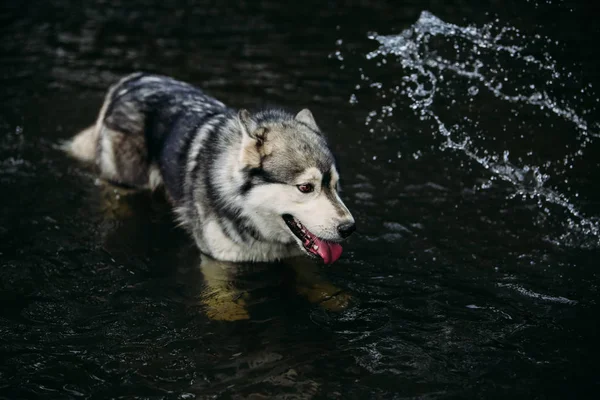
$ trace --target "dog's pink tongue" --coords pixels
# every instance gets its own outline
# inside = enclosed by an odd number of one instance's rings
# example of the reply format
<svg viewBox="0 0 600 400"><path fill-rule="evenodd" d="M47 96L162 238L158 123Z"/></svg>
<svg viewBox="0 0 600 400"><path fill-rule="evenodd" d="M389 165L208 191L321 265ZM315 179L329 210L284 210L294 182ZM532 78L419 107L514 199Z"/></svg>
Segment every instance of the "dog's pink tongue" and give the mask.
<svg viewBox="0 0 600 400"><path fill-rule="evenodd" d="M318 246L317 252L322 258L325 264L331 264L338 260L342 253L342 247L340 244L333 242L329 242L322 240L318 238L315 238Z"/></svg>

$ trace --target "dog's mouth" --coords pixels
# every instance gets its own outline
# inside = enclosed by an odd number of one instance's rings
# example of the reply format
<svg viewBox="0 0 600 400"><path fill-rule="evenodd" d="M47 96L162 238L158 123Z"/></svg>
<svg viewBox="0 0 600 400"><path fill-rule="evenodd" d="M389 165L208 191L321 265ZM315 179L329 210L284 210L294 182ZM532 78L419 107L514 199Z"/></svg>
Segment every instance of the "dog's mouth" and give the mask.
<svg viewBox="0 0 600 400"><path fill-rule="evenodd" d="M331 264L338 260L342 253L342 247L339 243L326 240L319 238L302 225L298 219L288 214L284 214L282 217L292 232L300 241L305 252L310 255L321 258L325 264Z"/></svg>

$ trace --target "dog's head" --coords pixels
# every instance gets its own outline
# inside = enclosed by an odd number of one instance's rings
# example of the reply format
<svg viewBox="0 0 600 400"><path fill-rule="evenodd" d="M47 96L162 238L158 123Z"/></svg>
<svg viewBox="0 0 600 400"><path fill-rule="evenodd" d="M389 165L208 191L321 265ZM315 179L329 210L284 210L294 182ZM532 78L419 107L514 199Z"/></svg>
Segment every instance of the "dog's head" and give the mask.
<svg viewBox="0 0 600 400"><path fill-rule="evenodd" d="M239 124L243 135L240 162L244 177L244 182L241 188L247 209L261 234L270 240L286 243L296 242L303 252L328 264L335 262L341 256L342 248L339 243L355 230L355 222L351 214L338 195L339 177L334 158L310 111L305 109L294 115L278 110L269 110L252 115L244 109L238 113Z"/></svg>

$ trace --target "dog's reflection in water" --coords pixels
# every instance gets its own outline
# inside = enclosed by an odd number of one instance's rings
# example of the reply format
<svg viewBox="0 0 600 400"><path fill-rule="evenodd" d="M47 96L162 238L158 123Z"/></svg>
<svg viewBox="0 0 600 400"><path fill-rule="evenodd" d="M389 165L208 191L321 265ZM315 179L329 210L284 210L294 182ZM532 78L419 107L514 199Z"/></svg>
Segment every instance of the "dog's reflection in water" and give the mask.
<svg viewBox="0 0 600 400"><path fill-rule="evenodd" d="M252 309L266 303L275 304L286 298L293 302L294 297L299 296L330 311L342 311L349 306L351 299L350 295L325 280L319 272L319 267L313 260L303 257L288 259L278 263L235 263L216 260L199 252L187 234L176 227L165 200L160 193L135 192L102 183L94 196L100 216L100 231L104 249L115 259L124 264L145 264L151 273L166 276L175 276L179 284L186 288L186 297L191 298L193 303L202 305L208 317L214 320L231 321L250 319Z"/></svg>
<svg viewBox="0 0 600 400"><path fill-rule="evenodd" d="M216 320L234 321L251 318L249 312L250 308L269 299L276 290L283 292L291 289L311 302L317 304L330 311L341 311L348 307L351 299L349 295L333 285L325 281L318 272L318 267L310 260L303 258L290 259L277 264L269 263L230 263L216 260L202 254L199 268L202 274L204 283L200 298L209 318Z"/></svg>

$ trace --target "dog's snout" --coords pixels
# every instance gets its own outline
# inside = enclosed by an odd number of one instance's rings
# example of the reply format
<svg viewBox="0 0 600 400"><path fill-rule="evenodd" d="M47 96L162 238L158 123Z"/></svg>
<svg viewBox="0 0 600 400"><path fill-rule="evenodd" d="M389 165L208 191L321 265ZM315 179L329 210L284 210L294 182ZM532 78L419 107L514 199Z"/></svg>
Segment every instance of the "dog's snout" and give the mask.
<svg viewBox="0 0 600 400"><path fill-rule="evenodd" d="M340 224L337 228L337 229L339 233L342 238L346 238L352 234L355 230L357 225L353 222L349 222L349 223Z"/></svg>

